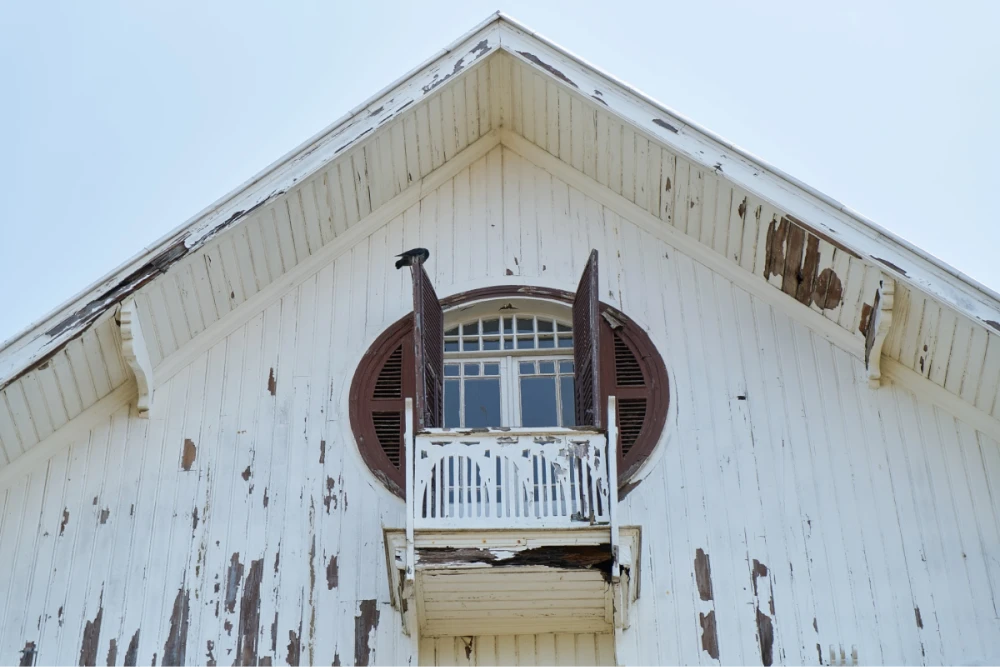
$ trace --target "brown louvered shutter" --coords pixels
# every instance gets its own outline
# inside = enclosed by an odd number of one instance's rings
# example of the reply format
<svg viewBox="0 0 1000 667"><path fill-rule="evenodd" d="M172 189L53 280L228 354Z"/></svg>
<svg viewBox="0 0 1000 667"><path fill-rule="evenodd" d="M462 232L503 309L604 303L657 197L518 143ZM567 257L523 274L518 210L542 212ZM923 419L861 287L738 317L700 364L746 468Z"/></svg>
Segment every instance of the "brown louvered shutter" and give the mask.
<svg viewBox="0 0 1000 667"><path fill-rule="evenodd" d="M598 268L598 250L592 250L580 280L575 296L572 309L575 371L574 396L576 425L602 428L601 389L599 356L600 344L600 318Z"/></svg>
<svg viewBox="0 0 1000 667"><path fill-rule="evenodd" d="M418 430L443 426L443 387L444 319L442 307L422 264L412 266L414 311L413 360L415 371L415 425Z"/></svg>
<svg viewBox="0 0 1000 667"><path fill-rule="evenodd" d="M351 418L357 435L359 447L364 458L390 488L401 495L405 484L405 449L403 445L404 429L404 398L414 394L412 324L408 317L404 322L383 334L369 350L358 367L366 370L357 375L352 385L350 402Z"/></svg>
<svg viewBox="0 0 1000 667"><path fill-rule="evenodd" d="M609 307L605 307L602 315L601 364L602 386L602 408L606 416L608 396L617 396L619 442L618 447L618 467L620 480L633 474L655 444L655 438L649 435L659 433L665 419L667 395L666 375L658 355L641 341L649 340L642 332L636 330L637 325Z"/></svg>

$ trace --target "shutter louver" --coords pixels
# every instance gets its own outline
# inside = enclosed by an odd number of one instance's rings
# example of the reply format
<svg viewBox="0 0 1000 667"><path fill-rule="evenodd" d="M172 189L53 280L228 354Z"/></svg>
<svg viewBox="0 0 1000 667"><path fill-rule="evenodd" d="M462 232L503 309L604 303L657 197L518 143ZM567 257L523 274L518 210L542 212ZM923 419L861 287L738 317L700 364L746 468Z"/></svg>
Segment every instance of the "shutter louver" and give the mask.
<svg viewBox="0 0 1000 667"><path fill-rule="evenodd" d="M398 411L390 412L372 412L372 419L377 439L382 450L392 465L396 467L400 466L403 437L403 426L402 413Z"/></svg>
<svg viewBox="0 0 1000 667"><path fill-rule="evenodd" d="M374 389L373 398L377 399L384 398L402 398L402 344L390 355L380 373Z"/></svg>
<svg viewBox="0 0 1000 667"><path fill-rule="evenodd" d="M627 457L638 438L645 420L646 414L647 402L645 398L627 398L618 400L618 412L621 455L623 459Z"/></svg>
<svg viewBox="0 0 1000 667"><path fill-rule="evenodd" d="M602 401L606 403L601 391L599 354L601 319L600 320L598 269L598 250L592 250L580 280L573 303L572 309L575 371L574 395L576 425L602 428Z"/></svg>
<svg viewBox="0 0 1000 667"><path fill-rule="evenodd" d="M422 264L411 266L413 282L414 325L415 408L416 426L418 430L443 426L443 387L444 321L443 310L429 278Z"/></svg>

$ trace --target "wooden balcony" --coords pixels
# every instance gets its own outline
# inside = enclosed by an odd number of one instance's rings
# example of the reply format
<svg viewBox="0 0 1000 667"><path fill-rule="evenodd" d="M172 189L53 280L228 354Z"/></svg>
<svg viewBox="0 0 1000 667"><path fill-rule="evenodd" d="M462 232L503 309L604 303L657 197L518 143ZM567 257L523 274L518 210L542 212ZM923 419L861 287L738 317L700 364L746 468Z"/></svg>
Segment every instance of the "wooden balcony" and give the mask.
<svg viewBox="0 0 1000 667"><path fill-rule="evenodd" d="M628 605L637 596L639 541L638 529L620 529L617 522L616 428L607 433L592 429L544 428L461 430L435 429L414 433L410 400L406 401L407 529L386 531L386 550L393 600L402 613L408 633L418 627L421 636L574 631L606 632L627 625ZM614 424L614 398L609 401L609 423Z"/></svg>

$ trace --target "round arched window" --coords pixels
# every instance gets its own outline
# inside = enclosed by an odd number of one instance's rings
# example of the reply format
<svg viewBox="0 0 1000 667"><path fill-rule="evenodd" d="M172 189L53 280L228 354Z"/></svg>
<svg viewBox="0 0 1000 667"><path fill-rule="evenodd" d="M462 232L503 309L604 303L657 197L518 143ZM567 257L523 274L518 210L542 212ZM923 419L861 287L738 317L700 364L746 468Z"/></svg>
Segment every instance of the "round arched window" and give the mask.
<svg viewBox="0 0 1000 667"><path fill-rule="evenodd" d="M577 370L574 358L573 293L544 288L499 286L471 291L443 299L443 425L448 428L575 426L574 393ZM606 423L607 396L617 396L619 435L619 486L624 485L637 472L660 438L666 420L669 392L665 364L643 329L611 306L601 303L597 353L602 423ZM414 395L417 385L414 352L414 317L411 313L388 328L367 351L356 371L350 393L350 421L363 458L375 474L392 491L402 497L405 486L403 434L403 398Z"/></svg>

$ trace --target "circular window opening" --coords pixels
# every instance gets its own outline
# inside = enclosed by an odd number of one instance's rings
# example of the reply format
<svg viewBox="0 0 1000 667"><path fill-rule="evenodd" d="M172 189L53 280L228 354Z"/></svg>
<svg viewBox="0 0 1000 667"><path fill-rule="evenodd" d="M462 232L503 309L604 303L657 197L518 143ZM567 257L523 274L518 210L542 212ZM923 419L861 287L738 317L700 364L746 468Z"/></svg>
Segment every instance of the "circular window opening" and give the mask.
<svg viewBox="0 0 1000 667"><path fill-rule="evenodd" d="M573 398L575 377L572 317L573 293L543 288L501 286L475 290L443 299L444 329L443 417L446 428L576 426ZM618 449L619 487L625 486L656 446L665 424L669 398L668 380L664 363L645 331L619 311L601 302L599 353L602 423L606 423L607 397L617 396L620 439ZM404 497L404 398L415 394L416 384L412 313L390 326L369 348L355 372L350 393L350 421L363 458L375 475L396 495Z"/></svg>

